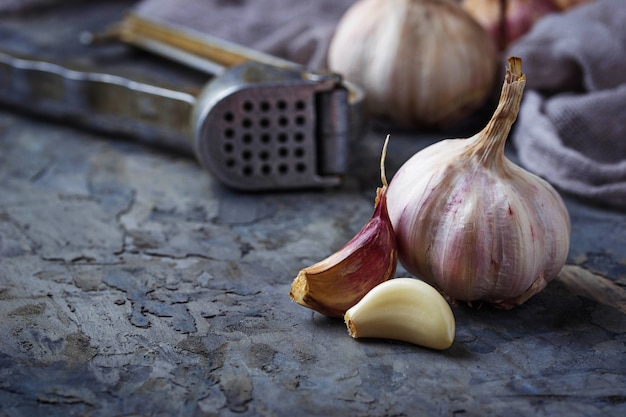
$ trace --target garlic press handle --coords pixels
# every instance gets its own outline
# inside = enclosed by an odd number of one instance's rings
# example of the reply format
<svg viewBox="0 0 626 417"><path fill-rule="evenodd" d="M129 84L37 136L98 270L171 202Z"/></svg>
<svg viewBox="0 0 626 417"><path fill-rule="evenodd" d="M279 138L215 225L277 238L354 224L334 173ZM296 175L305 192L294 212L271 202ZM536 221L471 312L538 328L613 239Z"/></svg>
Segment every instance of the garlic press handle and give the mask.
<svg viewBox="0 0 626 417"><path fill-rule="evenodd" d="M279 68L290 68L300 71L305 70L303 66L287 60L186 27L163 20L153 20L130 12L123 21L111 29L110 34L124 42L152 52L200 71L206 72L212 75L218 75L230 68L249 61L256 62Z"/></svg>
<svg viewBox="0 0 626 417"><path fill-rule="evenodd" d="M146 83L115 75L68 68L54 63L22 57L0 52L0 102L28 112L51 117L65 119L104 131L129 135L151 144L162 145L185 152L193 152L190 121L196 99L194 95L163 86Z"/></svg>

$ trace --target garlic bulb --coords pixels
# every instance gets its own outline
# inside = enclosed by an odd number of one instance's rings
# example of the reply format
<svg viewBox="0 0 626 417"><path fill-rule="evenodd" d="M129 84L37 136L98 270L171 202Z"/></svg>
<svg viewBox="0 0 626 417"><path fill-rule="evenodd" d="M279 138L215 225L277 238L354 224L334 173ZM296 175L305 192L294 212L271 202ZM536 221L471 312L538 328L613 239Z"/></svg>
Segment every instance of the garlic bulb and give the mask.
<svg viewBox="0 0 626 417"><path fill-rule="evenodd" d="M483 300L507 309L522 303L540 290L559 273L565 262L569 248L570 226L568 212L559 194L547 182L517 166L504 156L504 145L511 127L517 116L525 82L520 58L509 58L509 64L499 103L492 118L481 132L467 139L450 139L436 143L422 150L405 162L390 182L388 190L388 210L398 242L399 260L407 270L435 286L452 298L469 302Z"/></svg>
<svg viewBox="0 0 626 417"><path fill-rule="evenodd" d="M496 49L493 41L486 31L456 3L450 0L359 0L344 14L337 27L329 48L328 63L331 70L341 74L348 80L361 85L366 93L365 104L369 113L376 117L385 118L403 126L438 127L448 126L468 115L484 103L492 89L496 72Z"/></svg>

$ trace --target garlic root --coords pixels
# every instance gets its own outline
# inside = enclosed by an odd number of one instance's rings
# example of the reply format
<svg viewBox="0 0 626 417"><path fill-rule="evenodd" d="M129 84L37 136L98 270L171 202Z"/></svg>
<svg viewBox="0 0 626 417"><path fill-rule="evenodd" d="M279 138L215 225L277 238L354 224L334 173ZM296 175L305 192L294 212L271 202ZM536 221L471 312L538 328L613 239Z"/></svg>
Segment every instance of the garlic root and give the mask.
<svg viewBox="0 0 626 417"><path fill-rule="evenodd" d="M450 347L454 341L455 333L455 318L449 305L437 290L421 280L410 278L397 278L382 283L374 288L358 303L347 311L344 318L350 336L354 338L377 338L392 339L411 343L430 348L442 350Z"/></svg>

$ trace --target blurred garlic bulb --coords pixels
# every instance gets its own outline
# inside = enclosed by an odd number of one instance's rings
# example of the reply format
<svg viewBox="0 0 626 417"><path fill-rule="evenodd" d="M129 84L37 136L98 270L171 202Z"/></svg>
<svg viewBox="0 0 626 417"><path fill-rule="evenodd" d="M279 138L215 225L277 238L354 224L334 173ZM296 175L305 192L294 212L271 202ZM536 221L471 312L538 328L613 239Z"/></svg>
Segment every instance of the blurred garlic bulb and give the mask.
<svg viewBox="0 0 626 417"><path fill-rule="evenodd" d="M516 119L525 84L525 77L521 71L521 59L511 57L499 103L492 118L482 131L467 139L452 139L438 142L422 150L405 162L390 182L387 195L389 213L398 242L399 260L407 270L439 289L452 298L469 302L483 300L504 308L510 308L522 303L545 287L547 283L559 273L565 263L569 248L570 225L568 212L559 194L544 180L522 169L504 156L504 145L512 125Z"/></svg>
<svg viewBox="0 0 626 417"><path fill-rule="evenodd" d="M365 89L367 110L374 116L390 120L403 126L438 127L449 126L463 118L482 105L492 90L496 70L496 47L488 33L453 0L358 0L343 16L337 27L329 48L328 63L331 70L341 74L348 80L359 84Z"/></svg>
<svg viewBox="0 0 626 417"><path fill-rule="evenodd" d="M461 0L461 6L465 10L490 33L499 49L503 51L519 38L524 35L533 27L536 22L548 14L561 12L577 6L594 0Z"/></svg>
<svg viewBox="0 0 626 417"><path fill-rule="evenodd" d="M558 6L551 0L462 0L462 7L486 29L490 33L500 50L506 50L510 44L530 30L534 23L545 15L559 10Z"/></svg>

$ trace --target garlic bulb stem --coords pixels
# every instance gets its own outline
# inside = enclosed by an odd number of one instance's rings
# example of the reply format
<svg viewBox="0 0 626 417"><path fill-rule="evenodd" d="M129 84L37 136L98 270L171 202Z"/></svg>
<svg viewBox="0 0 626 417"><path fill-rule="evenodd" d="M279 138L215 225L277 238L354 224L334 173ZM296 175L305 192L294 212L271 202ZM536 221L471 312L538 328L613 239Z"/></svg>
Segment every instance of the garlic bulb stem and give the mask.
<svg viewBox="0 0 626 417"><path fill-rule="evenodd" d="M497 164L497 168L506 169L506 164L504 164L504 147L512 126L517 118L521 102L526 81L526 78L522 71L521 59L517 57L511 57L508 59L509 67L506 73L499 101L492 117L483 130L472 138L474 142L468 146L467 153L468 156L478 158L480 162L483 166L488 167L493 164Z"/></svg>

